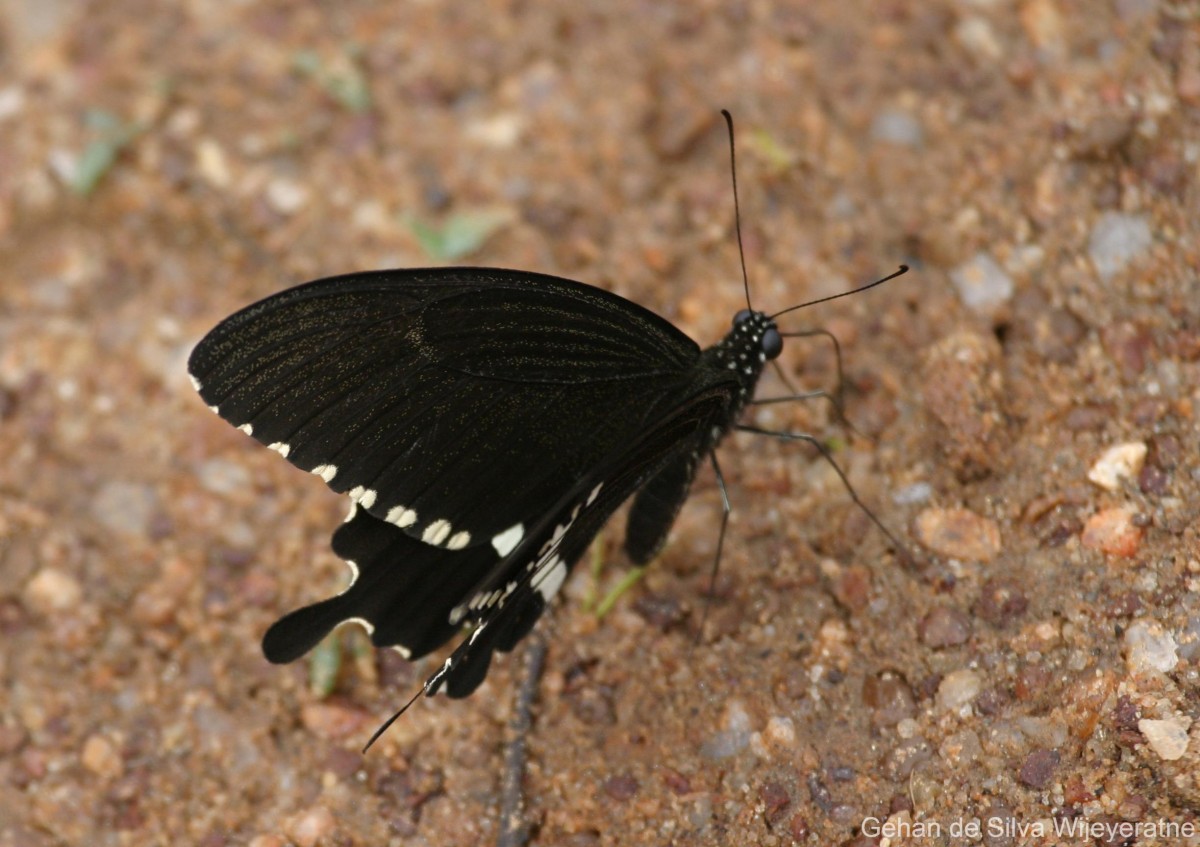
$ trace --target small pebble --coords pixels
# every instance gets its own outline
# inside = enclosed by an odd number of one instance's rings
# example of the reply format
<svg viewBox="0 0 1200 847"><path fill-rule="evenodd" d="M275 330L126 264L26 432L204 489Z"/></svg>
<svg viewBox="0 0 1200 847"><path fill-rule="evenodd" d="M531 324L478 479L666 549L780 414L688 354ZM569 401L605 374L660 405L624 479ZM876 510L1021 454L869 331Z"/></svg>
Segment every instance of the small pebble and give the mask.
<svg viewBox="0 0 1200 847"><path fill-rule="evenodd" d="M1063 18L1053 0L1029 0L1019 6L1019 18L1026 35L1034 46L1044 54L1057 55L1063 50L1065 28Z"/></svg>
<svg viewBox="0 0 1200 847"><path fill-rule="evenodd" d="M1026 758L1019 771L1018 778L1021 783L1036 789L1042 789L1047 787L1053 778L1054 772L1060 761L1060 755L1056 750L1040 749L1034 751Z"/></svg>
<svg viewBox="0 0 1200 847"><path fill-rule="evenodd" d="M24 92L19 85L10 85L0 89L0 123L20 114L25 107L27 101Z"/></svg>
<svg viewBox="0 0 1200 847"><path fill-rule="evenodd" d="M301 719L304 726L318 736L333 739L346 737L359 731L369 723L370 715L363 710L332 703L308 703L301 709Z"/></svg>
<svg viewBox="0 0 1200 847"><path fill-rule="evenodd" d="M1095 484L1109 491L1119 490L1121 480L1135 478L1140 472L1148 451L1147 445L1142 442L1127 442L1110 447L1096 462L1087 473L1087 478Z"/></svg>
<svg viewBox="0 0 1200 847"><path fill-rule="evenodd" d="M609 777L603 782L603 790L609 797L620 802L625 802L635 797L640 786L638 780L629 774L622 774Z"/></svg>
<svg viewBox="0 0 1200 847"><path fill-rule="evenodd" d="M1025 613L1028 607L1028 598L1018 583L1012 579L1002 578L993 578L986 581L981 588L980 595L973 608L974 613L994 626L1001 627L1006 626Z"/></svg>
<svg viewBox="0 0 1200 847"><path fill-rule="evenodd" d="M299 847L314 847L333 833L336 825L332 812L324 806L316 806L301 813L290 819L285 826L285 831L289 838Z"/></svg>
<svg viewBox="0 0 1200 847"><path fill-rule="evenodd" d="M93 517L108 529L130 535L144 535L158 504L157 494L152 487L138 483L114 480L104 484L93 498L91 512Z"/></svg>
<svg viewBox="0 0 1200 847"><path fill-rule="evenodd" d="M897 489L892 495L892 501L898 505L917 504L927 502L931 498L933 491L932 485L926 482L919 482Z"/></svg>
<svg viewBox="0 0 1200 847"><path fill-rule="evenodd" d="M519 111L509 111L468 122L464 128L464 134L467 138L493 148L502 149L510 148L520 140L524 122Z"/></svg>
<svg viewBox="0 0 1200 847"><path fill-rule="evenodd" d="M1088 252L1093 265L1102 280L1107 281L1132 261L1148 250L1153 240L1149 222L1145 216L1110 211L1102 214L1089 235Z"/></svg>
<svg viewBox="0 0 1200 847"><path fill-rule="evenodd" d="M1187 621L1178 639L1178 654L1185 660L1195 662L1200 656L1200 616L1193 615Z"/></svg>
<svg viewBox="0 0 1200 847"><path fill-rule="evenodd" d="M211 138L206 138L199 141L196 147L196 162L199 173L214 187L220 189L227 189L232 182L232 176L224 150L216 140Z"/></svg>
<svg viewBox="0 0 1200 847"><path fill-rule="evenodd" d="M935 649L962 644L971 636L970 620L960 611L951 607L939 606L926 615L918 625L918 635L924 644Z"/></svg>
<svg viewBox="0 0 1200 847"><path fill-rule="evenodd" d="M1143 533L1143 529L1135 524L1133 511L1124 507L1112 507L1100 511L1090 517L1085 524L1081 536L1081 543L1086 548L1098 550L1106 554L1126 558L1134 556L1139 551Z"/></svg>
<svg viewBox="0 0 1200 847"><path fill-rule="evenodd" d="M872 721L876 726L896 726L905 720L914 717L916 713L915 697L906 679L898 671L886 670L867 677L863 680L862 699L865 705L873 710Z"/></svg>
<svg viewBox="0 0 1200 847"><path fill-rule="evenodd" d="M990 562L1001 549L1001 540L999 527L995 522L964 508L929 508L922 511L916 519L916 534L919 541L927 548L940 555L962 561L979 562Z"/></svg>
<svg viewBox="0 0 1200 847"><path fill-rule="evenodd" d="M82 588L79 582L71 575L59 569L47 567L39 570L25 586L24 595L25 602L30 609L46 615L56 611L75 608L82 598Z"/></svg>
<svg viewBox="0 0 1200 847"><path fill-rule="evenodd" d="M275 211L282 215L289 216L297 212L306 205L309 199L309 189L301 183L286 178L278 177L268 183L266 189L266 199L269 206Z"/></svg>
<svg viewBox="0 0 1200 847"><path fill-rule="evenodd" d="M199 468L199 482L204 489L214 494L221 495L233 494L239 491L247 491L251 488L252 479L244 464L220 458L214 458L203 462Z"/></svg>
<svg viewBox="0 0 1200 847"><path fill-rule="evenodd" d="M954 28L953 36L960 46L969 53L979 64L992 64L1004 55L1004 49L989 21L982 16L972 15L963 18Z"/></svg>
<svg viewBox="0 0 1200 847"><path fill-rule="evenodd" d="M978 314L989 316L995 312L997 308L1011 300L1015 287L1012 277L986 252L980 252L950 272L950 278L956 289L960 299L967 308Z"/></svg>
<svg viewBox="0 0 1200 847"><path fill-rule="evenodd" d="M1177 644L1173 636L1161 624L1153 620L1143 619L1135 622L1125 631L1124 640L1126 651L1126 662L1128 670L1132 674L1151 672L1167 673L1173 670L1179 662Z"/></svg>
<svg viewBox="0 0 1200 847"><path fill-rule="evenodd" d="M1182 758L1187 750L1189 740L1188 731L1188 723L1178 717L1168 719L1142 719L1138 721L1138 729L1145 737L1150 748L1163 760L1172 761Z"/></svg>
<svg viewBox="0 0 1200 847"><path fill-rule="evenodd" d="M789 748L794 747L796 740L796 731L794 722L791 718L784 716L777 716L770 718L763 733L763 739L772 745L781 748Z"/></svg>
<svg viewBox="0 0 1200 847"><path fill-rule="evenodd" d="M763 814L768 824L773 826L780 820L791 804L791 798L787 790L781 783L772 781L763 784L759 791L759 798L764 807Z"/></svg>
<svg viewBox="0 0 1200 847"><path fill-rule="evenodd" d="M910 147L919 147L923 141L923 129L919 121L910 113L903 109L884 109L877 113L872 122L870 133L874 140Z"/></svg>
<svg viewBox="0 0 1200 847"><path fill-rule="evenodd" d="M982 687L982 679L978 673L969 669L962 669L950 673L945 676L938 687L936 698L937 705L941 710L957 712L970 704L979 693Z"/></svg>
<svg viewBox="0 0 1200 847"><path fill-rule="evenodd" d="M84 743L81 754L81 762L86 769L99 776L111 779L119 777L123 774L123 763L119 752L110 740L101 735L93 735L88 737Z"/></svg>
<svg viewBox="0 0 1200 847"><path fill-rule="evenodd" d="M974 761L983 755L982 745L976 732L966 729L947 737L943 740L939 748L939 755L952 766L960 766Z"/></svg>
<svg viewBox="0 0 1200 847"><path fill-rule="evenodd" d="M715 734L701 746L701 754L710 759L719 759L731 756L746 748L751 741L750 718L744 707L737 701L731 701L726 708L723 730Z"/></svg>

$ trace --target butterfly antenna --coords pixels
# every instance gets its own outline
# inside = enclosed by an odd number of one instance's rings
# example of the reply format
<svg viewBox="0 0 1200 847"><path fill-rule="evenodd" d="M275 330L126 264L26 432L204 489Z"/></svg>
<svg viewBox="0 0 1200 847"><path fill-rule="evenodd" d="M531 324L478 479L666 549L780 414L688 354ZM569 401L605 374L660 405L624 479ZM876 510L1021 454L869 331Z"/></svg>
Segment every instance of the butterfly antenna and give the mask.
<svg viewBox="0 0 1200 847"><path fill-rule="evenodd" d="M769 316L773 320L786 313L855 294L865 291L894 279L908 272L909 265L901 265L896 272L863 286L844 292L820 298L793 306Z"/></svg>
<svg viewBox="0 0 1200 847"><path fill-rule="evenodd" d="M740 207L738 197L736 169L736 161L733 117L727 109L722 109L721 113L726 121L729 139L730 163L735 215L735 229L739 251L739 256L748 310L752 309L750 298L750 292L740 220Z"/></svg>
<svg viewBox="0 0 1200 847"><path fill-rule="evenodd" d="M383 723L372 735L367 743L361 751L364 755L370 748L382 735L396 721L412 706L419 697L426 692L426 686L423 684L418 692L394 714Z"/></svg>

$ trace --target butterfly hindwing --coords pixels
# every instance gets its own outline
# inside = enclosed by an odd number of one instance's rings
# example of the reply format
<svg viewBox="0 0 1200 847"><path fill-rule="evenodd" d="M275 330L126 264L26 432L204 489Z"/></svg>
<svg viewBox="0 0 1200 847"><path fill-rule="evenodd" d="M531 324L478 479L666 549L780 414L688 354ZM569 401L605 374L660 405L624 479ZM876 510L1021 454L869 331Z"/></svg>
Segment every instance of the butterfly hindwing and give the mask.
<svg viewBox="0 0 1200 847"><path fill-rule="evenodd" d="M467 696L483 679L494 650L508 650L527 633L609 517L636 489L686 456L693 467L714 423L724 420L729 411L729 393L717 387L696 394L669 415L644 431L636 440L578 482L556 508L526 535L524 540L472 596L467 606L480 616L470 635L462 642L442 667L426 681L425 691L431 695L444 686L450 697Z"/></svg>
<svg viewBox="0 0 1200 847"><path fill-rule="evenodd" d="M272 662L285 663L300 657L340 624L353 619L364 623L375 646L396 646L406 658L417 659L440 646L461 630L460 624L451 622L451 612L470 588L491 571L500 556L490 547L475 547L460 551L443 550L413 539L397 527L372 516L360 508L333 534L333 552L351 564L355 580L342 594L294 611L275 623L263 638L264 655Z"/></svg>

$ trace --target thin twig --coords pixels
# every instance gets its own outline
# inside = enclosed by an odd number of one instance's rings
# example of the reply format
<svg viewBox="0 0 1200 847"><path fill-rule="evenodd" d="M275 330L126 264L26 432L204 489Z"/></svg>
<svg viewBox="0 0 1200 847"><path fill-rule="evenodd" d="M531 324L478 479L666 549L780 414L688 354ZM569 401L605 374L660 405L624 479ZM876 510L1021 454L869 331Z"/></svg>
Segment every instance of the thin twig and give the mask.
<svg viewBox="0 0 1200 847"><path fill-rule="evenodd" d="M516 697L513 714L508 726L510 739L506 747L501 789L500 832L496 847L525 847L530 835L530 826L524 819L523 783L525 772L528 733L532 723L531 710L543 669L547 647L544 638L535 633L531 636L524 654L524 676Z"/></svg>

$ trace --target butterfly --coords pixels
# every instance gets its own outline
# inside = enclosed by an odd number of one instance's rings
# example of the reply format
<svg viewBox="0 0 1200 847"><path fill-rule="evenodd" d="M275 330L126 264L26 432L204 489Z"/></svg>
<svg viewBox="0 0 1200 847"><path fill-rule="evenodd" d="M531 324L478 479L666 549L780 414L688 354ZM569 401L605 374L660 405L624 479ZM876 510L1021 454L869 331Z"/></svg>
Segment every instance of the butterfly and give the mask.
<svg viewBox="0 0 1200 847"><path fill-rule="evenodd" d="M187 366L199 396L222 418L350 499L350 514L333 535L332 550L352 568L352 583L343 593L289 613L270 627L262 642L268 660L281 664L301 657L342 622L359 621L377 646L391 646L413 661L465 632L463 640L423 684L422 693L464 697L481 685L495 652L508 652L529 633L577 561L615 510L630 498L624 549L632 563L647 563L662 548L701 463L738 423L768 362L780 356L785 339L773 316L749 307L737 312L725 337L704 350L666 319L616 294L578 282L533 272L476 267L445 267L353 273L310 282L267 297L222 321L195 346Z"/></svg>

